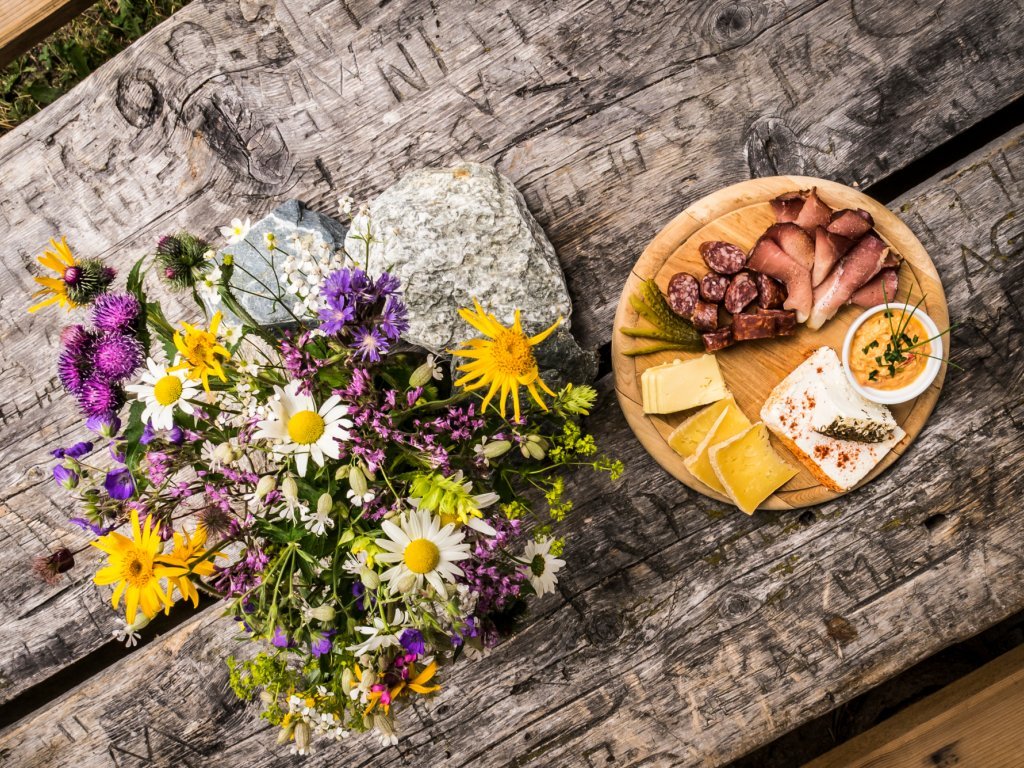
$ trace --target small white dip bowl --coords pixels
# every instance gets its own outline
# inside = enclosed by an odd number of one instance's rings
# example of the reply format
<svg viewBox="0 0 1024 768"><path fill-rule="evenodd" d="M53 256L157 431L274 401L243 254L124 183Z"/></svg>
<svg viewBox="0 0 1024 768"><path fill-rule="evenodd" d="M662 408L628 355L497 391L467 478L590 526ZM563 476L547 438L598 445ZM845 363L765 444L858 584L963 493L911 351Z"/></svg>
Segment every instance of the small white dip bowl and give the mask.
<svg viewBox="0 0 1024 768"><path fill-rule="evenodd" d="M868 400L882 404L890 405L906 402L915 398L924 392L933 382L941 369L944 347L943 339L935 322L920 308L914 309L913 305L901 304L881 304L866 310L855 320L848 330L843 344L842 355L843 366L848 379L856 391ZM930 339L931 351L923 373L910 384L902 388L891 390L883 390L862 386L850 370L850 353L855 335L864 322L873 316L887 310L893 310L900 318L905 314L912 314L924 327Z"/></svg>

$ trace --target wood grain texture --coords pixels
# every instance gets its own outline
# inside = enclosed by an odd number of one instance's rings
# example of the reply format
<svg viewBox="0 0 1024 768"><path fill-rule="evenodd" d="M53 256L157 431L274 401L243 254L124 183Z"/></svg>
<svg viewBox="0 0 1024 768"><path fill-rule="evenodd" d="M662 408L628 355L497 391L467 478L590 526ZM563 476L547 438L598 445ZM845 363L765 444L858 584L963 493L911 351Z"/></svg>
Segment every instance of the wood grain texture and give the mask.
<svg viewBox="0 0 1024 768"><path fill-rule="evenodd" d="M650 344L649 340L627 337L620 330L643 325L629 301L644 280L654 279L664 294L673 275L684 270L700 278L709 271L698 250L702 242L720 240L732 243L747 251L775 220L768 201L787 192L817 188L819 196L835 210L860 208L872 214L878 234L904 258L896 301L914 303L924 296L922 308L943 331L949 326L948 312L941 280L930 257L912 231L891 211L861 192L836 182L799 176L775 176L739 182L696 201L671 220L645 248L624 285L613 325L612 360L619 402L628 423L655 460L668 472L692 489L726 503L732 502L694 478L667 440L674 428L696 411L666 415L644 414L640 378L646 368L676 359L695 359L704 353L666 352L631 358L627 353ZM716 354L725 381L741 410L754 422L773 388L817 348L830 345L840 356L847 331L863 309L848 305L817 332L800 325L792 337L740 343ZM918 399L889 408L907 435L857 486L868 483L896 461L919 434L938 399L947 369L944 362L934 383ZM790 509L816 505L843 495L825 487L772 435L772 445L792 466L800 467L799 473L762 504L761 509Z"/></svg>
<svg viewBox="0 0 1024 768"><path fill-rule="evenodd" d="M966 370L950 376L937 409L899 468L856 492L810 511L743 515L680 486L656 466L632 435L614 402L612 376L604 379L601 399L589 426L630 468L615 487L578 473L566 481L579 505L564 528L572 537L559 594L542 600L527 626L490 655L456 670L437 699L411 711L399 747L381 751L370 737L326 747L303 763L308 766L361 765L557 767L717 766L846 701L931 653L1024 608L1024 537L1020 473L1000 470L1024 456L1024 182L1024 131L1017 131L894 203L944 274L954 331L954 360ZM277 766L293 764L284 749L269 747L274 735L228 693L221 656L235 648L232 622L210 611L113 667L37 714L0 733L0 758L18 766L207 765Z"/></svg>
<svg viewBox="0 0 1024 768"><path fill-rule="evenodd" d="M1016 768L1024 754L1024 645L1003 655L894 716L836 749L807 764L804 768L899 768L903 766L984 766L988 768Z"/></svg>

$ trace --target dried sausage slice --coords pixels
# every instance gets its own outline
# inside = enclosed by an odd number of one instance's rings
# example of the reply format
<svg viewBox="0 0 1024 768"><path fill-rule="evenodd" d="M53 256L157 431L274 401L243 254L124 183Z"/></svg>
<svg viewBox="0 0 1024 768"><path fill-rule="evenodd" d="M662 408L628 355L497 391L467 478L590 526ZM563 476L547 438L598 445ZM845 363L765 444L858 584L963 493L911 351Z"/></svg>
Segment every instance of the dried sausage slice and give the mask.
<svg viewBox="0 0 1024 768"><path fill-rule="evenodd" d="M754 279L749 272L740 272L734 276L726 291L723 304L726 310L732 314L737 314L758 297L758 289Z"/></svg>
<svg viewBox="0 0 1024 768"><path fill-rule="evenodd" d="M789 336L794 334L796 329L796 316L794 310L762 309L758 308L755 313L762 316L772 317L774 324L774 336Z"/></svg>
<svg viewBox="0 0 1024 768"><path fill-rule="evenodd" d="M699 249L703 259L709 268L717 273L731 275L743 270L747 260L747 254L737 246L723 241L706 241L700 245Z"/></svg>
<svg viewBox="0 0 1024 768"><path fill-rule="evenodd" d="M668 284L667 301L671 309L678 315L687 319L691 319L696 305L699 301L699 284L696 277L689 273L681 272L674 275Z"/></svg>
<svg viewBox="0 0 1024 768"><path fill-rule="evenodd" d="M734 343L731 327L726 327L714 331L702 334L705 348L708 353L713 353L730 346Z"/></svg>
<svg viewBox="0 0 1024 768"><path fill-rule="evenodd" d="M775 320L772 316L750 313L741 313L733 316L733 336L736 341L770 338L775 335Z"/></svg>
<svg viewBox="0 0 1024 768"><path fill-rule="evenodd" d="M707 302L717 303L722 301L730 284L730 277L714 272L710 272L701 279L700 286L700 297Z"/></svg>
<svg viewBox="0 0 1024 768"><path fill-rule="evenodd" d="M782 307L787 295L784 287L781 283L765 274L754 272L755 282L758 289L758 297L757 302L759 307L765 309L777 309Z"/></svg>
<svg viewBox="0 0 1024 768"><path fill-rule="evenodd" d="M694 326L698 331L707 332L716 330L718 326L718 305L704 302L698 300L693 311L692 320Z"/></svg>

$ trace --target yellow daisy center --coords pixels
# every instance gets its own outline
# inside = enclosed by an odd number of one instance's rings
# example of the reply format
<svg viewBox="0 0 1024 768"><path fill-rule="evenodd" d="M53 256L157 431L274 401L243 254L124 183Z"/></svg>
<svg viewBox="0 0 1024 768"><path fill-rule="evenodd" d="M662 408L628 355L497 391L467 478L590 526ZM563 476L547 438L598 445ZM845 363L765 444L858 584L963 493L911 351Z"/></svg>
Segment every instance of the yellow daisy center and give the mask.
<svg viewBox="0 0 1024 768"><path fill-rule="evenodd" d="M182 394L183 390L182 382L178 377L171 375L165 375L156 382L154 386L154 397L159 404L163 406L168 406L178 401Z"/></svg>
<svg viewBox="0 0 1024 768"><path fill-rule="evenodd" d="M324 433L326 424L323 418L317 413L310 410L304 410L296 413L289 419L287 426L288 433L292 441L298 444L307 445L317 442Z"/></svg>
<svg viewBox="0 0 1024 768"><path fill-rule="evenodd" d="M125 555L122 565L122 569L121 580L127 583L129 587L142 589L151 581L154 576L151 563L146 563L137 547L135 550Z"/></svg>
<svg viewBox="0 0 1024 768"><path fill-rule="evenodd" d="M510 329L506 329L497 334L493 341L492 352L494 363L500 373L510 376L523 376L535 370L536 362L527 337L523 334Z"/></svg>
<svg viewBox="0 0 1024 768"><path fill-rule="evenodd" d="M405 548L403 554L404 563L413 573L424 574L431 572L436 568L440 560L440 551L436 544L426 538L419 538L411 541Z"/></svg>

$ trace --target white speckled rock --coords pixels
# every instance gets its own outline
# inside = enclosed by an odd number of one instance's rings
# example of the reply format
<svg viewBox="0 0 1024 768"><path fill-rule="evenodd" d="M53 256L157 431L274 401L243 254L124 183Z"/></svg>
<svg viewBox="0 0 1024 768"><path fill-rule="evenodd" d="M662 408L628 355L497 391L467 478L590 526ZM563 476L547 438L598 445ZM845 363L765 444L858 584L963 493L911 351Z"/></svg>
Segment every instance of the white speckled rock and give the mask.
<svg viewBox="0 0 1024 768"><path fill-rule="evenodd" d="M516 308L521 309L526 330L532 333L548 325L561 315L568 321L572 305L555 251L514 185L491 166L467 163L448 169L421 169L412 172L384 191L369 207L372 226L381 243L373 249L371 272L389 271L400 278L411 316L406 340L436 352L478 334L455 314L459 307L470 306L475 296L503 322L510 323ZM349 253L358 253L359 245L347 242Z"/></svg>

